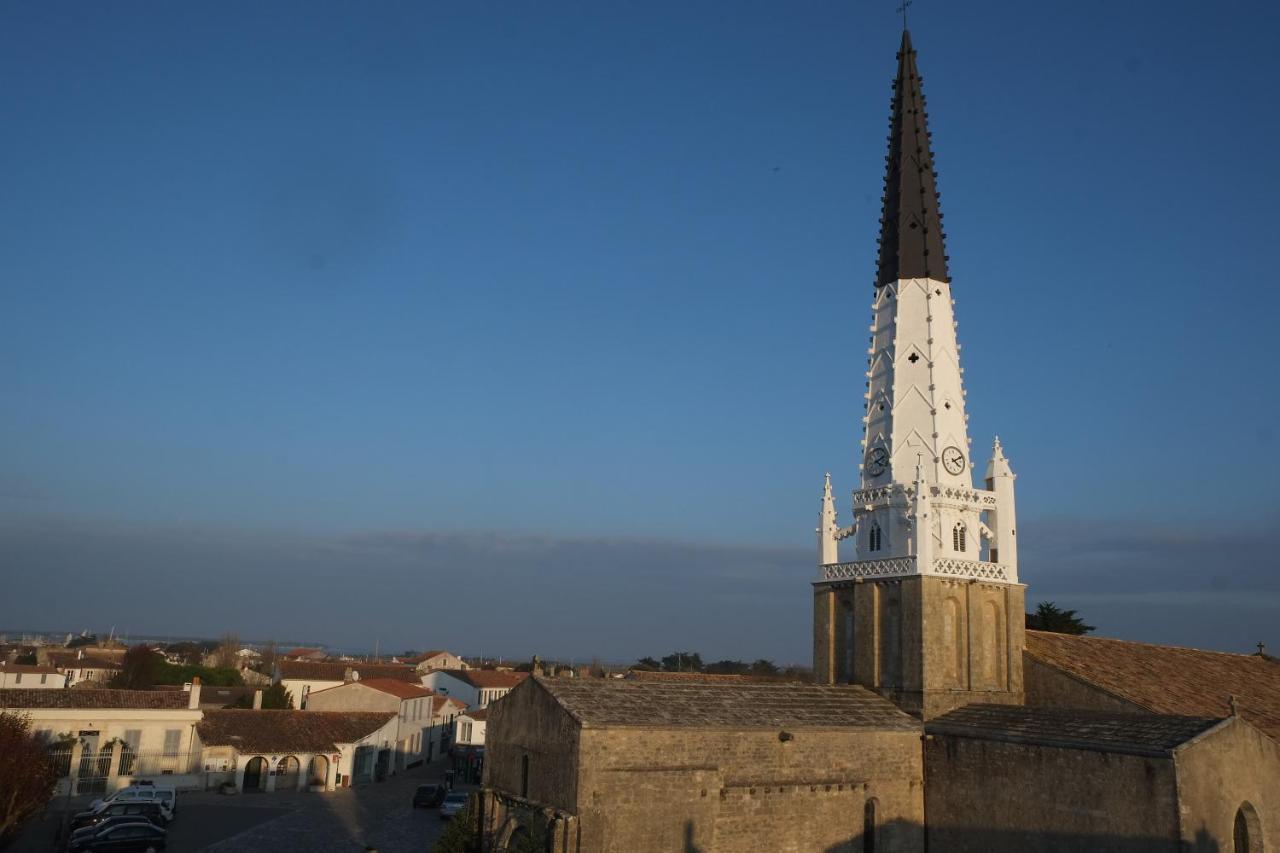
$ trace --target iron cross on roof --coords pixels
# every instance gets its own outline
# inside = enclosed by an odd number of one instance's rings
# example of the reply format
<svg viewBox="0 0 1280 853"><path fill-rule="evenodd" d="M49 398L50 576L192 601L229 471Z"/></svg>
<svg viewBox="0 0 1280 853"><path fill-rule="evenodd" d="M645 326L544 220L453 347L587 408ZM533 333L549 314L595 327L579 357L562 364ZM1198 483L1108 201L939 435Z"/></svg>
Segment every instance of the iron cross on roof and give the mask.
<svg viewBox="0 0 1280 853"><path fill-rule="evenodd" d="M904 32L907 28L907 11L909 6L912 5L913 0L904 0L896 10L902 14Z"/></svg>

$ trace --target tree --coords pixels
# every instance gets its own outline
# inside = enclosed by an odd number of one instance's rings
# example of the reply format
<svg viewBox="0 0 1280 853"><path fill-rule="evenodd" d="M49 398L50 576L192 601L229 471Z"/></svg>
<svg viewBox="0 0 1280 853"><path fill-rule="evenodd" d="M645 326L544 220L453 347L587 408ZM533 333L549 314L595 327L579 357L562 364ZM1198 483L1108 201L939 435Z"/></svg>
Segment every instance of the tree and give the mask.
<svg viewBox="0 0 1280 853"><path fill-rule="evenodd" d="M1026 628L1031 629L1073 635L1081 635L1089 633L1095 630L1095 626L1086 624L1076 616L1077 610L1061 610L1052 602L1041 602L1034 613L1026 613Z"/></svg>
<svg viewBox="0 0 1280 853"><path fill-rule="evenodd" d="M97 636L93 634L83 634L69 640L66 644L66 648L76 648L84 646L92 646L98 644Z"/></svg>
<svg viewBox="0 0 1280 853"><path fill-rule="evenodd" d="M276 683L263 690L261 709L294 709L292 694L284 689L283 683ZM253 697L246 695L236 700L233 707L240 708L253 708Z"/></svg>
<svg viewBox="0 0 1280 853"><path fill-rule="evenodd" d="M473 796L464 808L453 817L431 849L431 853L469 853L478 848L478 825Z"/></svg>
<svg viewBox="0 0 1280 853"><path fill-rule="evenodd" d="M661 662L651 657L641 657L632 668L637 670L646 671L657 671L663 668Z"/></svg>
<svg viewBox="0 0 1280 853"><path fill-rule="evenodd" d="M129 648L122 659L121 672L111 680L111 687L139 690L151 689L160 680L162 672L168 665L161 656L146 645L139 644Z"/></svg>
<svg viewBox="0 0 1280 853"><path fill-rule="evenodd" d="M240 644L239 638L235 634L227 633L222 638L213 654L213 666L217 668L238 668Z"/></svg>
<svg viewBox="0 0 1280 853"><path fill-rule="evenodd" d="M706 664L704 672L712 674L745 674L750 668L748 664L740 660L732 660L726 659Z"/></svg>
<svg viewBox="0 0 1280 853"><path fill-rule="evenodd" d="M662 658L662 667L665 671L688 672L701 672L704 668L699 652L676 651Z"/></svg>
<svg viewBox="0 0 1280 853"><path fill-rule="evenodd" d="M0 710L0 847L16 834L20 826L47 803L52 796L56 782L54 765L46 749L32 734L30 717Z"/></svg>
<svg viewBox="0 0 1280 853"><path fill-rule="evenodd" d="M778 675L779 671L778 667L771 661L766 659L758 659L751 664L749 671L751 675L764 676L774 676Z"/></svg>

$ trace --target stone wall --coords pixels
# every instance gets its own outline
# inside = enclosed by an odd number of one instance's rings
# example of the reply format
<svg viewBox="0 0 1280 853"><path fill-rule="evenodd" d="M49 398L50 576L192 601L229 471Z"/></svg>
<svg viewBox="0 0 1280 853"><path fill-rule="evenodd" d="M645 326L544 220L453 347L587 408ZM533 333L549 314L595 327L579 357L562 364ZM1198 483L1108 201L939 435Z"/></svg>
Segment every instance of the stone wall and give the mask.
<svg viewBox="0 0 1280 853"><path fill-rule="evenodd" d="M879 853L905 853L922 849L923 800L919 732L843 729L790 731L785 741L778 730L609 728L583 730L579 791L582 849L610 853L757 853L764 850L794 853L850 853L861 850L866 801L874 799Z"/></svg>
<svg viewBox="0 0 1280 853"><path fill-rule="evenodd" d="M1175 750L1180 799L1182 836L1189 850L1213 850L1229 853L1234 850L1233 833L1237 812L1243 809L1247 815L1256 816L1261 837L1268 840L1267 851L1280 841L1280 745L1245 721L1236 719Z"/></svg>
<svg viewBox="0 0 1280 853"><path fill-rule="evenodd" d="M1179 849L1177 786L1173 759L1050 747L945 735L929 735L925 741L926 808L930 853L1025 853L1071 851L1083 853L1173 853Z"/></svg>
<svg viewBox="0 0 1280 853"><path fill-rule="evenodd" d="M857 683L877 691L905 710L930 719L972 702L1021 704L1023 692L1024 605L1025 589L1022 585L924 576L872 579L836 587L821 585L815 588L814 661L816 676L821 683Z"/></svg>
<svg viewBox="0 0 1280 853"><path fill-rule="evenodd" d="M1025 702L1026 706L1081 709L1122 713L1146 713L1145 709L1123 699L1114 696L1055 667L1038 660L1030 654L1023 652L1023 666L1025 689Z"/></svg>
<svg viewBox="0 0 1280 853"><path fill-rule="evenodd" d="M576 814L578 804L577 777L579 726L547 692L531 680L489 706L484 767L484 785L498 791Z"/></svg>

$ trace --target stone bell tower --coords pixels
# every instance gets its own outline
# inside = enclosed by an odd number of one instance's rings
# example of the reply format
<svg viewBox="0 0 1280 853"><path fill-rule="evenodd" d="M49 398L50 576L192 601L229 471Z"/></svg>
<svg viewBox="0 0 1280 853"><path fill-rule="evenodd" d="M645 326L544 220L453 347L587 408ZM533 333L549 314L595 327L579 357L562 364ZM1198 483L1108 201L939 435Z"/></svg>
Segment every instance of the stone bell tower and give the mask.
<svg viewBox="0 0 1280 853"><path fill-rule="evenodd" d="M825 481L818 529L819 574L815 589L814 666L819 682L855 682L880 692L906 710L929 718L972 702L1021 703L1024 589L1018 580L1013 474L997 438L982 488L975 488L960 353L922 84L909 33L903 32L893 93L883 213L868 347L859 487L851 494L852 523L840 527L829 474ZM853 561L839 561L840 541L852 542Z"/></svg>

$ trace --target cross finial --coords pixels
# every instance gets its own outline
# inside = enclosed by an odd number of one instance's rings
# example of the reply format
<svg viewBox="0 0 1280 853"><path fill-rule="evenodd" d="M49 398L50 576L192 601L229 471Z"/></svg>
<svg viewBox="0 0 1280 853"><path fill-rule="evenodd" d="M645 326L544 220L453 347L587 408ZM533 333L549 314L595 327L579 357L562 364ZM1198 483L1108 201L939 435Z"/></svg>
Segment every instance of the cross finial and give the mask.
<svg viewBox="0 0 1280 853"><path fill-rule="evenodd" d="M1235 717L1239 717L1239 703L1238 698L1235 694L1231 694L1229 698L1229 704L1231 712L1231 716Z"/></svg>
<svg viewBox="0 0 1280 853"><path fill-rule="evenodd" d="M1264 642L1258 642L1257 645L1258 651L1258 655L1261 656L1265 655L1265 651L1266 647Z"/></svg>
<svg viewBox="0 0 1280 853"><path fill-rule="evenodd" d="M909 6L912 5L913 0L902 0L901 5L895 10L901 13L903 21L903 31L907 30L907 11Z"/></svg>

